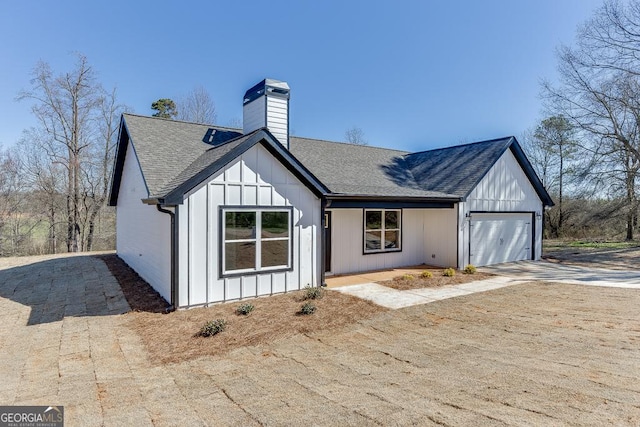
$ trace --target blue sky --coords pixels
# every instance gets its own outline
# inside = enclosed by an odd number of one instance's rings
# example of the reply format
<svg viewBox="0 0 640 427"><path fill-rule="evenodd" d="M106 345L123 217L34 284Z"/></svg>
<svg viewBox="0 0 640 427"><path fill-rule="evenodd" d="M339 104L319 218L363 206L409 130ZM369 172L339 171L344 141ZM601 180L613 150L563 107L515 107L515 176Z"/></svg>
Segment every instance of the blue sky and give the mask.
<svg viewBox="0 0 640 427"><path fill-rule="evenodd" d="M291 131L299 136L343 141L346 129L355 126L362 128L370 144L408 150L420 150L510 135L519 136L541 118L540 78L556 79L555 49L560 43L573 44L576 29L603 3L599 0L333 1L161 1L31 1L0 1L0 118L0 145L9 146L21 137L22 130L35 124L28 101L15 102L18 91L29 88L30 72L39 60L47 61L57 73L72 69L76 51L85 54L106 88L117 86L120 100L139 114L151 115L150 104L158 98L177 98L198 85L204 86L215 99L220 125L241 117L244 90L266 77L287 81L291 88Z"/></svg>

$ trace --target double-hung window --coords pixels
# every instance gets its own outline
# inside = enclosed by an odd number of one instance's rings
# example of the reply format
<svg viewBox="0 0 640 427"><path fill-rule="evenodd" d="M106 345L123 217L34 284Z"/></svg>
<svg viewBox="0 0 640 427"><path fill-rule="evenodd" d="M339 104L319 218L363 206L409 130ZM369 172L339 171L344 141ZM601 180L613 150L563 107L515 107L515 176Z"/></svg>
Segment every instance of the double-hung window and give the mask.
<svg viewBox="0 0 640 427"><path fill-rule="evenodd" d="M401 210L397 209L367 209L364 213L364 253L372 253L396 251L401 251Z"/></svg>
<svg viewBox="0 0 640 427"><path fill-rule="evenodd" d="M290 269L292 264L291 258L292 248L292 208L259 208L230 207L221 209L222 233L221 245L222 275L241 273L280 270Z"/></svg>

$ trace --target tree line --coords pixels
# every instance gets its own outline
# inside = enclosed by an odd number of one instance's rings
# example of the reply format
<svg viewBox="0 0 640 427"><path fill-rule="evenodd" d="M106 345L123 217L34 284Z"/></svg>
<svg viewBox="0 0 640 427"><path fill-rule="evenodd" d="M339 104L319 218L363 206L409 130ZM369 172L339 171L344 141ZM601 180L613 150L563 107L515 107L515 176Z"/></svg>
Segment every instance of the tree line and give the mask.
<svg viewBox="0 0 640 427"><path fill-rule="evenodd" d="M115 87L107 91L98 80L96 72L84 55L79 54L71 71L56 74L46 62L39 62L33 69L30 87L19 92L16 100L29 103L37 125L23 131L23 136L10 148L0 149L0 256L69 252L113 249L115 245L115 210L107 206L121 114L130 109L119 101ZM214 123L216 119L214 102L204 88L197 87L179 100L180 118L189 121Z"/></svg>
<svg viewBox="0 0 640 427"><path fill-rule="evenodd" d="M640 2L636 0L626 2L607 0L578 30L576 46L559 46L557 53L559 80L555 85L545 80L542 84L542 94L548 116L524 136L526 152L557 205L545 212L545 236L554 238L561 237L623 238L632 241L638 229L640 150Z"/></svg>

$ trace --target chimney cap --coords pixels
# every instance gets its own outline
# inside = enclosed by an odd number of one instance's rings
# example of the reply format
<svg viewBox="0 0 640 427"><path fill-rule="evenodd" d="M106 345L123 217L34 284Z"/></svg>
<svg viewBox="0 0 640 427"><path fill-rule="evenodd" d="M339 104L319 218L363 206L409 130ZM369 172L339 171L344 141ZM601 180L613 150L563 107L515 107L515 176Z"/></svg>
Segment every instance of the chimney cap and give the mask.
<svg viewBox="0 0 640 427"><path fill-rule="evenodd" d="M290 88L286 82L268 78L263 80L251 88L246 91L243 100L243 105L246 105L263 95L272 96L289 99L290 95Z"/></svg>

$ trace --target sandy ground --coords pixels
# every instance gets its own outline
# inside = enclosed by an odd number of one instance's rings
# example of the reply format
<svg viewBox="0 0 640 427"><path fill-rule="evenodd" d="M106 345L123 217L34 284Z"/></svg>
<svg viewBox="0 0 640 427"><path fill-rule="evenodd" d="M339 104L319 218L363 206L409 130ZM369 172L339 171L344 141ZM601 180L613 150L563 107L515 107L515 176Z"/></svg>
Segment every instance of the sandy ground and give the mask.
<svg viewBox="0 0 640 427"><path fill-rule="evenodd" d="M0 269L0 400L0 404L64 404L67 425L427 425L640 425L640 294L639 290L532 282L388 312L330 331L314 330L255 346L242 347L222 355L198 357L177 363L160 366L145 348L140 332L129 327L128 314L119 314L123 299L102 259L83 257L63 257Z"/></svg>

